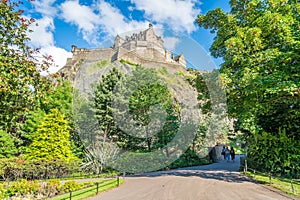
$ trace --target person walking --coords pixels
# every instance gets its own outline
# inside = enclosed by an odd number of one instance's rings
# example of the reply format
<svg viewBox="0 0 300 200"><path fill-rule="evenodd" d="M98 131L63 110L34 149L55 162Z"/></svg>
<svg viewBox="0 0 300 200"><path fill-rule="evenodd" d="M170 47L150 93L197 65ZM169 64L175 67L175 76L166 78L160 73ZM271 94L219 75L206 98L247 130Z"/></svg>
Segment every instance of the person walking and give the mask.
<svg viewBox="0 0 300 200"><path fill-rule="evenodd" d="M225 154L226 148L224 145L221 152L221 156L222 154L224 158L225 161L226 159Z"/></svg>
<svg viewBox="0 0 300 200"><path fill-rule="evenodd" d="M233 147L231 147L230 154L232 160L234 163L235 157L235 152Z"/></svg>
<svg viewBox="0 0 300 200"><path fill-rule="evenodd" d="M228 147L228 145L226 148L225 155L227 162L231 161L230 160L230 151Z"/></svg>

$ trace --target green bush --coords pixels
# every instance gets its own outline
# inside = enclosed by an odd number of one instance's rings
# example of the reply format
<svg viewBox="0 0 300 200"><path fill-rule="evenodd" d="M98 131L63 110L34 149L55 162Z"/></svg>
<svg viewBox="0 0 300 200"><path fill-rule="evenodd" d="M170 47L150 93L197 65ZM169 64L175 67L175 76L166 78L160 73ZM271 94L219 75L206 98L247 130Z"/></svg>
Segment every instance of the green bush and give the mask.
<svg viewBox="0 0 300 200"><path fill-rule="evenodd" d="M250 142L248 163L249 167L256 169L260 171L269 173L270 172L275 175L285 176L295 178L300 178L300 167L299 163L300 157L300 146L299 141L287 136L287 135L284 129L279 131L279 133L275 135L265 132L252 138L252 141Z"/></svg>
<svg viewBox="0 0 300 200"><path fill-rule="evenodd" d="M12 184L7 187L7 192L8 196L22 196L30 194L31 195L35 195L39 191L40 187L38 182L36 181L28 181L24 179L21 179L21 180L13 182Z"/></svg>
<svg viewBox="0 0 300 200"><path fill-rule="evenodd" d="M78 190L80 187L81 186L74 181L69 181L67 182L63 185L63 187L62 191L64 191L66 193L72 191Z"/></svg>
<svg viewBox="0 0 300 200"><path fill-rule="evenodd" d="M32 180L36 179L55 178L65 177L70 175L75 171L80 171L78 161L68 163L62 160L51 160L51 161L43 159L39 160L25 160L21 157L18 158L10 158L0 159L0 176L6 181L10 181L17 180L23 178Z"/></svg>
<svg viewBox="0 0 300 200"><path fill-rule="evenodd" d="M61 186L60 184L60 180L58 179L53 179L46 182L30 181L24 180L26 179L21 179L21 180L13 182L8 183L0 183L0 199L12 198L12 199L16 198L21 199L43 199L50 198L56 195L58 195L63 193L67 193L71 191L74 191L95 185L95 182L89 182L77 183L74 181L69 181L65 183L65 184Z"/></svg>
<svg viewBox="0 0 300 200"><path fill-rule="evenodd" d="M0 199L5 199L7 196L8 198L7 193L5 189L3 184L1 182L0 184Z"/></svg>
<svg viewBox="0 0 300 200"><path fill-rule="evenodd" d="M189 149L185 152L185 153L180 156L179 159L178 159L171 164L171 165L167 167L172 169L176 168L180 168L185 167L196 166L206 164L207 164L210 162L206 159L200 159L196 153Z"/></svg>

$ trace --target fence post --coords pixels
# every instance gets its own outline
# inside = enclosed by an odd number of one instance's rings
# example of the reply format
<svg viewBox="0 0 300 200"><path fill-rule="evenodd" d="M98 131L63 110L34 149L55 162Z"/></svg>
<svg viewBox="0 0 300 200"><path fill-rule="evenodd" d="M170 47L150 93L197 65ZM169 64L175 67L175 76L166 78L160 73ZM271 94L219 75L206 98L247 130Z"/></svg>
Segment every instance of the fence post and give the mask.
<svg viewBox="0 0 300 200"><path fill-rule="evenodd" d="M119 176L117 178L117 185L119 188L120 183Z"/></svg>
<svg viewBox="0 0 300 200"><path fill-rule="evenodd" d="M70 200L72 199L72 191L70 189Z"/></svg>
<svg viewBox="0 0 300 200"><path fill-rule="evenodd" d="M256 181L256 171L254 169L254 178Z"/></svg>
<svg viewBox="0 0 300 200"><path fill-rule="evenodd" d="M293 181L291 179L291 186L292 192L294 195L294 190Z"/></svg>
<svg viewBox="0 0 300 200"><path fill-rule="evenodd" d="M96 194L98 194L99 187L99 183L97 181L96 186Z"/></svg>
<svg viewBox="0 0 300 200"><path fill-rule="evenodd" d="M247 160L245 158L245 174L247 174Z"/></svg>
<svg viewBox="0 0 300 200"><path fill-rule="evenodd" d="M272 178L271 173L270 171L269 176L270 186L272 183Z"/></svg>

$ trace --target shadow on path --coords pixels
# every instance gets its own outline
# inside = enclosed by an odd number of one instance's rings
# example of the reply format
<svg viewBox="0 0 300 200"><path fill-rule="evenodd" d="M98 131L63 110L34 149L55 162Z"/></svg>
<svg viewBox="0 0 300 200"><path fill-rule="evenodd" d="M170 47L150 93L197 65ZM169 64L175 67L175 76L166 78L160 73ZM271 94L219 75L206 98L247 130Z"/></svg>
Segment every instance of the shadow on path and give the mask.
<svg viewBox="0 0 300 200"><path fill-rule="evenodd" d="M217 163L203 166L198 166L179 169L166 171L160 171L127 176L125 178L125 183L122 187L116 188L93 197L89 198L91 200L144 200L199 200L231 200L235 199L252 200L288 200L295 199L276 191L272 191L265 187L252 181L246 177L242 175L239 171L240 156L236 156L236 162L229 162L222 160Z"/></svg>
<svg viewBox="0 0 300 200"><path fill-rule="evenodd" d="M240 174L239 170L240 168L240 157L243 157L243 155L237 155L235 160L233 163L232 161L228 162L225 160L220 160L219 162L207 165L197 166L177 169L166 171L160 171L140 174L130 175L126 177L152 177L169 176L192 177L199 177L209 179L213 179L226 181L231 182L237 182L252 181L252 180Z"/></svg>

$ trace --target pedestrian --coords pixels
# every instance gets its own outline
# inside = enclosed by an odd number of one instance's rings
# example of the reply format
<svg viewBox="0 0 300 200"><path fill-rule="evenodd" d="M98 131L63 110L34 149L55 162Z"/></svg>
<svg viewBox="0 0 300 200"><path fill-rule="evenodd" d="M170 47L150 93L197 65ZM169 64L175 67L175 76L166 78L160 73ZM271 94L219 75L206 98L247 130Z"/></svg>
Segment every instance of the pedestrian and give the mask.
<svg viewBox="0 0 300 200"><path fill-rule="evenodd" d="M226 158L225 155L226 147L224 145L221 152L221 155L223 155L225 161Z"/></svg>
<svg viewBox="0 0 300 200"><path fill-rule="evenodd" d="M231 147L230 153L232 161L234 162L235 158L235 152L233 147Z"/></svg>
<svg viewBox="0 0 300 200"><path fill-rule="evenodd" d="M225 152L225 156L228 163L230 160L230 151L227 145Z"/></svg>

